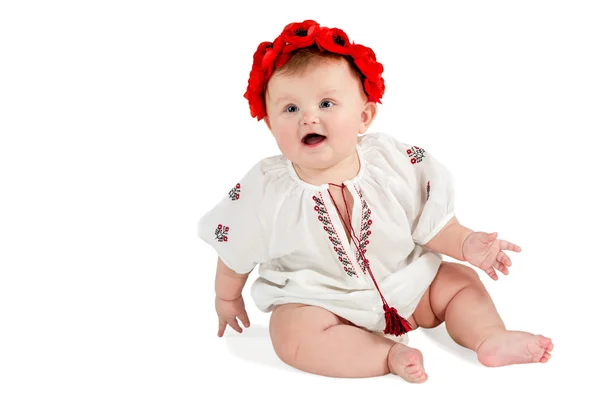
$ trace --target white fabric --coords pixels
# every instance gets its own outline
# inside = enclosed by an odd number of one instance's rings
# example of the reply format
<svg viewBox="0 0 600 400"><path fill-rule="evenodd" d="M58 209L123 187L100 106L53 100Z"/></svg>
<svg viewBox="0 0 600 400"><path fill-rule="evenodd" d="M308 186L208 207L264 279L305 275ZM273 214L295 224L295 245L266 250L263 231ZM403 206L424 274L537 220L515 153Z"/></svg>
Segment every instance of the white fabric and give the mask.
<svg viewBox="0 0 600 400"><path fill-rule="evenodd" d="M291 163L282 154L260 160L215 207L207 212L198 223L199 237L213 247L223 262L237 273L247 273L259 264L259 276L252 286L252 296L259 310L270 312L276 304L299 303L319 306L371 331L384 331L385 321L382 300L368 272L357 259L358 253L354 245L349 241L327 190L328 184L317 186L300 181ZM382 133L370 133L358 137L357 151L360 161L360 171L356 177L345 182L354 199L352 223L381 292L390 306L396 308L401 316L408 318L414 311L421 297L437 273L442 257L422 246L438 233L453 216L454 208L453 182L449 171L426 151L401 142L390 135Z"/></svg>

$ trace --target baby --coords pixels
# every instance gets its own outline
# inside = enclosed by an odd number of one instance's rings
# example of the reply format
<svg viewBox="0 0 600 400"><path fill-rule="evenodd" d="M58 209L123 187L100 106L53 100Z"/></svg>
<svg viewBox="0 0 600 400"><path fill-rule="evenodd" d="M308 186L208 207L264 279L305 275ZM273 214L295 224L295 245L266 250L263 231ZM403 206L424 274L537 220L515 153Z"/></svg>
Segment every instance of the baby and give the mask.
<svg viewBox="0 0 600 400"><path fill-rule="evenodd" d="M270 335L275 352L282 361L300 370L331 377L369 377L393 373L410 382L421 383L427 380L421 352L408 346L408 332L419 327L433 328L445 321L450 336L459 344L476 352L480 362L488 367L548 361L553 345L549 338L525 332L507 330L478 274L466 265L442 261L443 255L467 262L497 281L497 272L507 275L512 262L504 251L521 251L519 247L497 237L497 233L476 232L461 225L455 216L452 178L448 170L425 149L404 143L385 133L366 133L375 118L384 89L383 68L370 48L351 42L344 31L309 20L289 24L273 42L262 42L256 51L246 93L252 117L265 121L282 154L259 161L199 222L199 236L218 252L215 305L219 323L218 336L222 336L227 325L241 333L240 320L246 328L250 325L241 293L250 272L259 264L259 276L252 287L252 296L259 310L271 312Z"/></svg>

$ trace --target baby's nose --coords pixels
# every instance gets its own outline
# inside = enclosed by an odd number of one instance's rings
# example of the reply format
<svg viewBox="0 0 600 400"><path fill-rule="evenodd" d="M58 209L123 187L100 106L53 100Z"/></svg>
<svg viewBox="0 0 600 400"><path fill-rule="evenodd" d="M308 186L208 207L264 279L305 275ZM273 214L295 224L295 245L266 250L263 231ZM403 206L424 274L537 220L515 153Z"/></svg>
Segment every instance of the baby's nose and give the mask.
<svg viewBox="0 0 600 400"><path fill-rule="evenodd" d="M317 113L312 111L307 111L303 113L302 118L302 124L305 125L317 123L319 123L319 119Z"/></svg>

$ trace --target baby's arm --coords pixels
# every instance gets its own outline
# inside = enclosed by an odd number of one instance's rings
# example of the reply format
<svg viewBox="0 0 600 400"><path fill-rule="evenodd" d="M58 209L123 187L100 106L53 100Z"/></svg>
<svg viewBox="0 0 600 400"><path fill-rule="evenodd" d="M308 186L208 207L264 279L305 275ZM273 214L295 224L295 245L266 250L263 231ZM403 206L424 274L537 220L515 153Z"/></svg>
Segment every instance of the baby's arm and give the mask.
<svg viewBox="0 0 600 400"><path fill-rule="evenodd" d="M234 300L240 297L246 282L251 272L244 274L239 274L234 271L225 265L222 260L218 257L215 285L215 290L216 296L220 299L229 301Z"/></svg>
<svg viewBox="0 0 600 400"><path fill-rule="evenodd" d="M216 297L215 298L215 307L219 321L218 336L222 337L227 325L236 331L242 334L242 329L238 323L238 319L247 328L251 325L245 307L244 301L242 295L242 290L249 276L250 272L243 274L238 274L226 266L219 257L217 264L217 270L215 284Z"/></svg>
<svg viewBox="0 0 600 400"><path fill-rule="evenodd" d="M455 217L453 217L440 232L424 246L434 251L451 257L460 261L466 261L463 252L463 245L466 239L466 238L474 231L461 225Z"/></svg>
<svg viewBox="0 0 600 400"><path fill-rule="evenodd" d="M504 251L508 250L518 252L522 251L520 247L512 243L497 238L497 232L490 233L482 232L476 232L463 226L453 217L439 233L431 240L425 244L425 247L460 261L467 261L472 265L481 269L493 279L498 280L496 269L506 275L509 273L508 267L512 266L512 261Z"/></svg>

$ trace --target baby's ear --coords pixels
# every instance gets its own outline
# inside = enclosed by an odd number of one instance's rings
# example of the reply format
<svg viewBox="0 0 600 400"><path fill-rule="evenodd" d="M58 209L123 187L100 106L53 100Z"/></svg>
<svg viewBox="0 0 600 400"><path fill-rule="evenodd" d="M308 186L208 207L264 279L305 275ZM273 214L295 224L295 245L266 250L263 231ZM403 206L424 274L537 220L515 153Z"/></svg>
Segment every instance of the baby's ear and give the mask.
<svg viewBox="0 0 600 400"><path fill-rule="evenodd" d="M271 127L270 122L268 116L265 116L264 119L265 123L270 131L271 131Z"/></svg>
<svg viewBox="0 0 600 400"><path fill-rule="evenodd" d="M377 104L372 101L368 101L365 105L363 110L361 114L361 123L359 131L361 134L365 133L374 120L377 113Z"/></svg>

